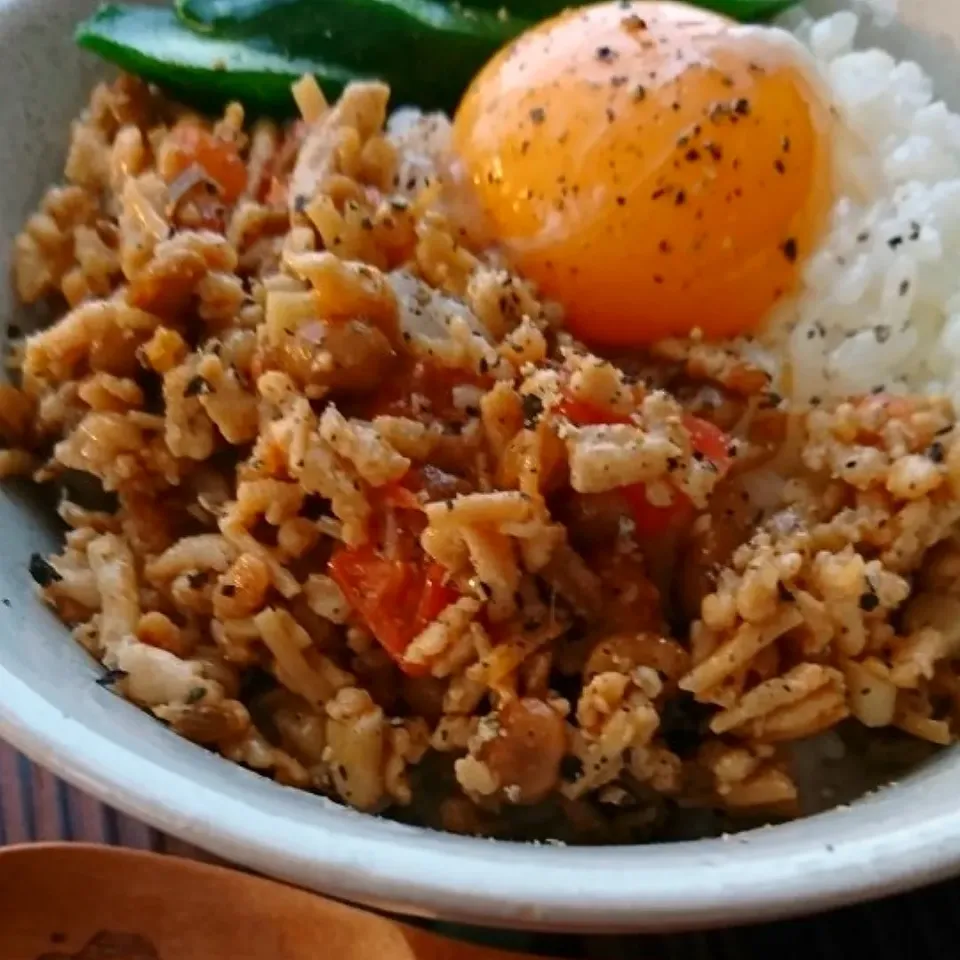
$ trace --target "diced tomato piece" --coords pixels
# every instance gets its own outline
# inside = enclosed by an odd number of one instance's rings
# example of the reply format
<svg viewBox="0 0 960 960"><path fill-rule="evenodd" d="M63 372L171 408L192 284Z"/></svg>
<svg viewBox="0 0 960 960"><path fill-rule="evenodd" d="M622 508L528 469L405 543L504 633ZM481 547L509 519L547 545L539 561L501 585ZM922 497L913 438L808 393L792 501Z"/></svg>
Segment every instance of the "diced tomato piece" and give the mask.
<svg viewBox="0 0 960 960"><path fill-rule="evenodd" d="M729 448L730 442L726 434L714 424L692 415L685 415L683 419L684 426L690 436L692 446L695 452L701 454L713 463L720 475L725 474L731 465L732 459Z"/></svg>
<svg viewBox="0 0 960 960"><path fill-rule="evenodd" d="M457 591L444 582L445 572L440 564L430 563L426 567L412 562L385 559L369 546L339 549L329 561L328 570L350 604L377 640L405 672L415 676L426 672L425 668L404 663L403 656L411 641L451 603L457 599Z"/></svg>
<svg viewBox="0 0 960 960"><path fill-rule="evenodd" d="M672 503L667 506L657 506L650 503L647 497L647 492L644 483L623 487L620 491L629 505L637 533L644 537L655 537L684 525L694 514L693 504L685 494L679 491L674 491Z"/></svg>
<svg viewBox="0 0 960 960"><path fill-rule="evenodd" d="M645 484L636 484L623 487L619 490L630 507L639 535L655 538L690 521L695 511L688 497L678 489L669 506L655 506L648 501ZM689 435L693 450L713 463L719 475L724 475L730 467L729 441L725 433L713 424L700 418L688 414L683 416L683 424ZM587 425L629 423L629 419L601 405L567 396L561 401L559 412L573 423L582 426Z"/></svg>
<svg viewBox="0 0 960 960"><path fill-rule="evenodd" d="M602 424L612 424L629 423L629 418L616 413L611 409L598 404L566 396L561 402L557 411L573 423L580 426Z"/></svg>
<svg viewBox="0 0 960 960"><path fill-rule="evenodd" d="M695 512L692 502L682 491L676 490L669 506L657 506L650 503L643 483L622 488L622 493L630 506L638 534L647 537L654 537L685 525L692 520ZM709 422L690 415L684 415L683 422L690 436L693 450L713 463L719 475L723 476L730 466L729 440L721 430Z"/></svg>
<svg viewBox="0 0 960 960"><path fill-rule="evenodd" d="M444 610L458 599L458 591L446 582L446 569L439 564L434 562L428 565L425 576L424 586L420 598L417 611L415 627L415 635L419 633L435 620Z"/></svg>
<svg viewBox="0 0 960 960"><path fill-rule="evenodd" d="M413 510L422 511L423 505L415 492L418 488L417 479L412 469L408 474L399 481L382 486L379 491L379 499L384 504L399 510Z"/></svg>
<svg viewBox="0 0 960 960"><path fill-rule="evenodd" d="M247 183L247 169L235 143L218 137L194 121L185 121L178 124L170 133L171 149L163 170L167 182L171 182L193 165L199 166L220 188L220 199L227 204L234 203L245 190Z"/></svg>
<svg viewBox="0 0 960 960"><path fill-rule="evenodd" d="M336 552L329 562L329 573L336 582L353 608L388 652L395 657L401 656L409 642L410 624L416 611L416 593L413 581L413 565L385 559L368 546L349 549L345 548Z"/></svg>

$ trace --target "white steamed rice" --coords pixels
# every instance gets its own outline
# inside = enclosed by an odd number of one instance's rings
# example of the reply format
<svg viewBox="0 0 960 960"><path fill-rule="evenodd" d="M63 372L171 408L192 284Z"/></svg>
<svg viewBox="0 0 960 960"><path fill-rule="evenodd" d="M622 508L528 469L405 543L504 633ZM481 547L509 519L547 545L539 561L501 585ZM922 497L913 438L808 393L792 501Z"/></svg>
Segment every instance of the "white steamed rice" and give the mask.
<svg viewBox="0 0 960 960"><path fill-rule="evenodd" d="M802 19L794 31L810 49L832 93L843 131L837 138L837 198L828 233L806 267L804 288L794 300L779 307L771 325L775 347L786 346L790 391L796 399L826 398L874 391L946 393L960 409L960 117L934 98L932 81L915 62L898 62L883 49L854 50L859 16L847 10L823 20ZM896 0L869 0L870 13L882 22L892 16Z"/></svg>

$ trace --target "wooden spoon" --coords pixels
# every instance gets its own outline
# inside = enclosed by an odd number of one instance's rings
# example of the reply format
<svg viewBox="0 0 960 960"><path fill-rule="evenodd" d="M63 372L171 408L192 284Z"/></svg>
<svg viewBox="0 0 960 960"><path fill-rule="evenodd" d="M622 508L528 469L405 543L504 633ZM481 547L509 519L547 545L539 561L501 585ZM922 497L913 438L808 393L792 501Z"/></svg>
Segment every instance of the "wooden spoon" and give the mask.
<svg viewBox="0 0 960 960"><path fill-rule="evenodd" d="M113 847L76 844L39 844L0 849L0 958L10 960L325 960L521 960L517 955L448 939L263 878L199 862Z"/></svg>

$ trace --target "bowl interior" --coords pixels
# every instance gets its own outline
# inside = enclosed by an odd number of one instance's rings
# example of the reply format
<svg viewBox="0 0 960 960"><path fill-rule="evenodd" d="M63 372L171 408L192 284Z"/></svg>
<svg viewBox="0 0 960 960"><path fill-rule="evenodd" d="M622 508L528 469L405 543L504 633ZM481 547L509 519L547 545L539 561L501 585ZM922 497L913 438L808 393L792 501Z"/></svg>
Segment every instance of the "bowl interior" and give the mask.
<svg viewBox="0 0 960 960"><path fill-rule="evenodd" d="M946 752L896 786L841 809L781 827L743 834L730 839L637 848L567 849L522 846L445 836L364 816L308 794L280 787L185 742L93 682L99 672L52 614L37 601L26 565L31 552L51 549L58 535L48 509L25 489L6 486L0 492L0 734L82 788L164 830L257 869L318 889L385 907L468 921L570 929L652 929L757 919L886 892L941 875L960 862L960 753ZM70 122L100 73L96 63L73 48L73 24L95 7L95 0L0 0L0 130L0 263L10 263L14 236L48 185L60 178ZM960 74L956 69L960 14L937 0L909 0L899 27L865 34L900 54L916 57L934 74L945 97L960 104ZM7 284L0 284L0 318L23 324ZM828 0L813 0L817 13L839 7Z"/></svg>

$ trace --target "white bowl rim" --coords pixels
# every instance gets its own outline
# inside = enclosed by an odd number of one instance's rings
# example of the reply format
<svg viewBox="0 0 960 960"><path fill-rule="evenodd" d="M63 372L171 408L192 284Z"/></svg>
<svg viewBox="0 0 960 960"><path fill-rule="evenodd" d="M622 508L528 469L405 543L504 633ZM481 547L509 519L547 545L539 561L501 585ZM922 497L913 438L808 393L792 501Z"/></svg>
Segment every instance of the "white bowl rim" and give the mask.
<svg viewBox="0 0 960 960"><path fill-rule="evenodd" d="M899 826L847 840L831 831L819 842L780 857L763 853L764 841L793 827L786 825L720 839L648 846L575 848L515 844L454 836L368 819L362 832L299 823L293 832L284 818L259 811L238 796L226 796L119 747L71 719L0 665L0 735L42 765L97 798L164 831L254 869L349 900L424 916L530 929L623 931L724 926L798 914L885 895L946 877L960 864L960 813L948 809L937 817L903 815ZM828 821L844 814L841 810L799 822Z"/></svg>

